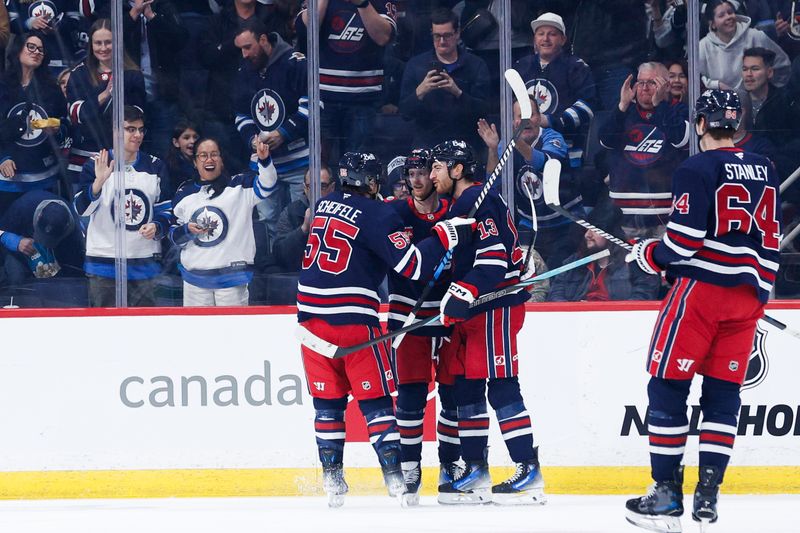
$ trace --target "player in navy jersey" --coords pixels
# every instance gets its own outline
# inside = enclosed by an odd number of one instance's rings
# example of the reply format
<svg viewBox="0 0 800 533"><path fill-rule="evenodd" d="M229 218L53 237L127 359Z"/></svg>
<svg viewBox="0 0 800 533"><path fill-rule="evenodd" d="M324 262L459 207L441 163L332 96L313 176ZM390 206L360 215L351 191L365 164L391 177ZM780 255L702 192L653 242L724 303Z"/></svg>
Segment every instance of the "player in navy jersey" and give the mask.
<svg viewBox="0 0 800 533"><path fill-rule="evenodd" d="M648 386L648 426L653 485L649 494L626 502L628 520L635 525L658 531L680 531L679 517L683 514L683 453L689 430L686 401L694 374L703 375L699 454L699 480L694 493L693 519L706 524L716 522L718 492L733 448L740 405L740 387L744 379L756 329L776 277L781 236L779 179L769 159L734 148L732 138L741 118L741 107L735 91L709 90L702 94L695 105L695 127L702 152L686 160L676 171L673 178L673 207L663 240L649 239L637 242L628 258L649 274L665 273L675 283L662 304L648 352L647 369L652 376Z"/></svg>
<svg viewBox="0 0 800 533"><path fill-rule="evenodd" d="M389 270L415 281L428 279L445 251L472 234L472 219L440 221L433 228L436 237L423 240L415 245L410 241L401 218L388 204L374 199L381 168L373 153L344 153L339 169L340 191L333 192L316 203L298 285L298 322L312 333L328 342L343 346L358 344L380 335L378 288ZM332 507L342 506L347 487L343 476L344 420L348 394L352 394L366 420L371 442L377 454L390 495L399 496L405 489L401 466L399 435L390 395L395 389L388 348L384 342L337 359L328 359L304 346L302 352L307 381L314 401L316 439L323 470L323 485Z"/></svg>
<svg viewBox="0 0 800 533"><path fill-rule="evenodd" d="M494 189L486 196L476 213L477 233L472 242L454 250L451 272L452 280L439 308L445 325L455 324L450 340L443 348L449 372L455 376L455 390L462 455L466 463L466 471L456 479L439 487L439 502L445 504L482 503L492 501L499 503L544 503L544 487L538 459L538 448L534 448L531 424L519 387L516 337L524 321L524 302L530 297L526 291L510 294L472 308L468 307L477 297L519 282L524 266L524 259L513 220L504 199ZM476 162L468 145L461 140L445 141L433 149L431 177L438 193L453 196L450 217L463 216L472 210L484 186L474 178ZM492 487L487 458L489 419L486 400L488 387L488 401L496 413L506 445L517 471L510 479Z"/></svg>
<svg viewBox="0 0 800 533"><path fill-rule="evenodd" d="M441 365L439 350L444 337L451 330L438 323L416 330L406 335L393 354L395 362L398 395L396 413L400 436L403 473L406 481L406 492L403 496L405 505L418 505L421 482L421 455L424 417L429 383L432 377L432 366L435 370L441 407L437 425L440 472L439 484L446 483L459 473L460 443L457 429L458 423L453 386L453 379ZM409 197L389 203L400 215L411 242L417 243L429 236L434 224L447 215L449 200L439 197L430 179L430 150L417 148L404 160L402 171L403 179L410 193ZM389 330L400 328L423 291L426 283L412 281L394 272L389 273ZM438 314L440 303L448 284L440 278L439 283L434 286L416 315L419 320Z"/></svg>

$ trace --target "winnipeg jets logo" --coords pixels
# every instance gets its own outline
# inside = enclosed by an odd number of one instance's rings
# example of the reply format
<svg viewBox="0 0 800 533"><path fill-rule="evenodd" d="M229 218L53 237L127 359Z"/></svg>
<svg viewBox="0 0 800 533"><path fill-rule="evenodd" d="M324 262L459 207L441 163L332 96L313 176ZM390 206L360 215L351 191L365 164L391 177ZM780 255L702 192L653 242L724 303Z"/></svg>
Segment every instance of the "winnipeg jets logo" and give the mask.
<svg viewBox="0 0 800 533"><path fill-rule="evenodd" d="M743 160L744 156L744 153L742 152L735 152L734 155L741 160Z"/></svg>
<svg viewBox="0 0 800 533"><path fill-rule="evenodd" d="M637 166L648 166L656 162L661 158L666 140L664 133L657 127L647 124L635 124L626 133L628 142L623 149L626 159L633 164Z"/></svg>
<svg viewBox="0 0 800 533"><path fill-rule="evenodd" d="M137 231L150 220L151 207L147 195L142 191L138 189L126 189L124 199L125 226L127 231ZM112 220L116 220L116 207L113 200L110 207Z"/></svg>
<svg viewBox="0 0 800 533"><path fill-rule="evenodd" d="M328 40L330 47L335 51L341 53L353 53L363 48L365 43L365 31L363 23L357 13L348 11L336 12L331 19Z"/></svg>
<svg viewBox="0 0 800 533"><path fill-rule="evenodd" d="M17 145L28 148L37 146L46 140L46 136L43 129L35 129L31 127L31 121L41 119L49 118L47 112L39 105L35 103L28 104L26 103L19 103L10 109L7 115L9 118L27 114L26 120L27 128L20 138L15 141Z"/></svg>
<svg viewBox="0 0 800 533"><path fill-rule="evenodd" d="M767 331L758 326L755 335L753 348L749 358L745 379L742 386L742 390L753 388L759 385L766 379L769 368L769 361L766 350L766 345Z"/></svg>
<svg viewBox="0 0 800 533"><path fill-rule="evenodd" d="M201 228L202 232L195 236L195 244L201 247L211 247L215 246L223 241L227 235L229 225L228 220L223 211L216 207L210 206L205 206L196 210L191 216L191 220Z"/></svg>
<svg viewBox="0 0 800 533"><path fill-rule="evenodd" d="M525 198L516 205L519 214L530 221L531 218L529 198L536 202L542 198L543 190L543 185L539 174L535 172L530 165L523 165L518 172L515 182L515 190L519 198Z"/></svg>
<svg viewBox="0 0 800 533"><path fill-rule="evenodd" d="M41 18L48 22L53 21L55 18L58 11L54 3L48 0L43 0L45 1L36 2L30 5L28 9L29 18Z"/></svg>
<svg viewBox="0 0 800 533"><path fill-rule="evenodd" d="M534 98L537 104L540 113L554 112L558 107L559 101L558 92L555 86L549 80L542 78L537 78L526 83L528 94Z"/></svg>
<svg viewBox="0 0 800 533"><path fill-rule="evenodd" d="M251 102L251 114L260 129L264 131L272 131L281 126L286 115L284 102L278 93L268 88L265 88L258 91L254 96Z"/></svg>

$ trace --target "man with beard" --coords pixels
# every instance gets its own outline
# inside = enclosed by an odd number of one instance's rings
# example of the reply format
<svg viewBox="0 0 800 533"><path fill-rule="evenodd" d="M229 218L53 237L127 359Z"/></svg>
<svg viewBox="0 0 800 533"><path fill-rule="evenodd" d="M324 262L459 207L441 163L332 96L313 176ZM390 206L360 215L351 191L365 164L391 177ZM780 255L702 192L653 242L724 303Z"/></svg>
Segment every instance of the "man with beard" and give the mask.
<svg viewBox="0 0 800 533"><path fill-rule="evenodd" d="M271 239L276 236L277 219L284 205L304 197L303 178L308 166L308 109L306 61L303 55L295 52L277 33L268 33L265 25L256 18L251 18L240 26L234 40L244 59L236 77L234 103L236 126L244 142L254 150L256 137L260 134L271 150L278 175L280 190L258 205L259 216L266 224Z"/></svg>

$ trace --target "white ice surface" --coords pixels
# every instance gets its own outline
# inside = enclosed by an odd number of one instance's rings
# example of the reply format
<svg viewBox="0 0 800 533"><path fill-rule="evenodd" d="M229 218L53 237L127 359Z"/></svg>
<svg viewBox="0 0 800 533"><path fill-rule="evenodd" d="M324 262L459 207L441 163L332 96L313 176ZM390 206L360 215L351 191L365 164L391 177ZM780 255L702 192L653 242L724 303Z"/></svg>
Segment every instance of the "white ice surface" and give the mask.
<svg viewBox="0 0 800 533"><path fill-rule="evenodd" d="M90 500L0 501L0 533L265 533L269 532L348 533L476 533L480 532L515 533L632 533L645 531L628 524L624 518L624 496L592 496L552 495L546 506L506 507L488 506L455 508L439 506L433 497L423 497L421 507L402 510L395 500L384 497L349 497L341 509L327 509L325 499L312 497L273 498ZM708 533L798 533L800 526L794 519L800 495L740 496L723 494L720 505L720 520ZM698 532L699 528L687 512L683 518L684 532Z"/></svg>

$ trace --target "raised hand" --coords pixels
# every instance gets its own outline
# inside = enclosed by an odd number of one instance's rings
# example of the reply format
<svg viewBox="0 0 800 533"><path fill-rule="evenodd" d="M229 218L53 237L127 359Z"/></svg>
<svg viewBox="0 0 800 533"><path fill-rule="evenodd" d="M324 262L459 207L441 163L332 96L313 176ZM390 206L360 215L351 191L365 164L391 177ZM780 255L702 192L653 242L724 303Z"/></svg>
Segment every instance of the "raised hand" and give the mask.
<svg viewBox="0 0 800 533"><path fill-rule="evenodd" d="M620 100L618 105L619 111L626 112L631 103L635 97L635 92L631 84L633 80L633 74L629 74L624 81L620 91Z"/></svg>
<svg viewBox="0 0 800 533"><path fill-rule="evenodd" d="M108 150L102 149L96 157L94 157L95 165L95 179L92 185L92 191L95 196L99 195L105 182L109 179L113 171L113 167L114 161L109 159L110 156Z"/></svg>

